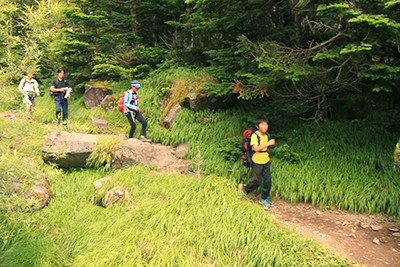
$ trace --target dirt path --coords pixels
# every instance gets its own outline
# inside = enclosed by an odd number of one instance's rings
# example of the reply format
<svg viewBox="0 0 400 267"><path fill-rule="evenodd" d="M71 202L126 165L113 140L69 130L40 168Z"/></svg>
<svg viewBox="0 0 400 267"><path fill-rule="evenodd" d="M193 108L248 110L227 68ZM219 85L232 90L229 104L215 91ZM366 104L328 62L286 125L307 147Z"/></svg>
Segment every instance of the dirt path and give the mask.
<svg viewBox="0 0 400 267"><path fill-rule="evenodd" d="M371 215L343 212L336 210L330 210L322 211L316 207L313 208L310 204L298 203L294 206L289 202L273 198L271 199L272 205L268 212L282 225L293 228L304 236L314 239L318 243L324 245L326 249L334 252L342 257L347 258L358 263L362 266L400 266L400 222L391 222L388 218L381 215Z"/></svg>
<svg viewBox="0 0 400 267"><path fill-rule="evenodd" d="M400 266L400 221L392 222L387 217L380 215L371 215L343 212L336 210L330 210L322 211L317 207L313 208L310 204L298 203L294 206L289 202L275 198L270 198L272 205L268 211L282 226L292 228L306 237L313 239L318 243L324 246L330 251L334 252L340 256L349 259L358 263L362 266ZM23 120L23 116L12 111L9 111L4 113L0 113L0 117L10 121L15 119L19 119ZM249 193L249 197L255 201L259 199L255 196ZM50 124L46 127L52 127Z"/></svg>

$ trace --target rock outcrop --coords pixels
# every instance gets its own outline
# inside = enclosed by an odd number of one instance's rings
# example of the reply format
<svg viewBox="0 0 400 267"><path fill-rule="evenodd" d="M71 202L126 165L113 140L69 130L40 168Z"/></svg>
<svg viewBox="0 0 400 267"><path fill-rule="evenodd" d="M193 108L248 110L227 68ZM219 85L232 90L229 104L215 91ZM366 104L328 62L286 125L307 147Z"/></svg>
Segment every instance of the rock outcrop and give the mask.
<svg viewBox="0 0 400 267"><path fill-rule="evenodd" d="M43 208L51 201L52 197L52 193L47 179L42 179L34 183L30 186L25 186L21 178L17 177L12 177L9 182L0 180L0 182L3 186L4 194L9 196L11 198L15 198L24 200L24 206L20 206L21 203L17 205L18 201L14 203L13 209L19 208L17 207L23 208L27 211L34 210L39 210ZM10 203L14 202L12 200L11 199ZM2 207L0 207L1 212Z"/></svg>
<svg viewBox="0 0 400 267"><path fill-rule="evenodd" d="M118 149L115 153L115 159L113 167L119 168L135 164L148 165L152 163L163 169L167 169L169 168L173 171L179 171L181 172L185 170L188 171L187 162L178 159L173 152L171 147L159 144L152 144L140 141L141 140L133 138L125 141L120 145Z"/></svg>
<svg viewBox="0 0 400 267"><path fill-rule="evenodd" d="M162 122L162 126L167 129L170 129L175 123L174 118L176 113L177 113L181 110L181 106L177 103L173 105L168 113L165 117Z"/></svg>
<svg viewBox="0 0 400 267"><path fill-rule="evenodd" d="M100 82L93 82L85 84L85 92L83 97L84 103L87 109L89 109L89 110L98 106L102 103L105 97L112 94L112 91Z"/></svg>
<svg viewBox="0 0 400 267"><path fill-rule="evenodd" d="M186 96L182 105L187 108L191 110L196 111L207 109L217 109L226 108L233 104L234 97L218 96L214 94L207 95L209 94L204 94L192 92L189 92Z"/></svg>
<svg viewBox="0 0 400 267"><path fill-rule="evenodd" d="M77 133L60 132L56 131L49 134L45 136L43 143L42 156L43 160L47 163L52 163L56 164L61 168L74 168L85 167L87 159L93 151L95 147L94 143L98 140L99 137L103 137L108 135L83 134ZM123 135L118 135L121 141L127 138Z"/></svg>
<svg viewBox="0 0 400 267"><path fill-rule="evenodd" d="M112 167L119 168L137 164L145 165L154 164L159 168L169 170L176 172L189 172L188 164L189 162L179 158L189 147L183 144L174 149L170 146L143 142L135 138L128 139L123 135L119 135L121 142L113 153L112 158L113 158ZM85 167L87 159L95 148L94 143L101 137L106 137L111 135L80 134L78 133L58 132L53 132L45 136L43 143L42 158L47 163L53 163L62 168Z"/></svg>
<svg viewBox="0 0 400 267"><path fill-rule="evenodd" d="M101 119L92 117L90 118L92 122L92 124L93 126L99 128L103 128L107 129L108 127L108 121L105 119Z"/></svg>
<svg viewBox="0 0 400 267"><path fill-rule="evenodd" d="M36 211L41 209L47 205L51 200L52 198L52 194L49 183L48 183L47 179L42 179L31 186L25 196L29 202L30 203L32 203L32 209L36 210Z"/></svg>
<svg viewBox="0 0 400 267"><path fill-rule="evenodd" d="M102 101L101 104L102 108L106 111L108 111L115 107L116 101L116 95L114 94L110 95L106 95Z"/></svg>
<svg viewBox="0 0 400 267"><path fill-rule="evenodd" d="M106 208L110 205L115 204L122 202L129 202L130 200L130 196L128 190L123 186L119 185L109 190L106 194L102 199L102 206Z"/></svg>

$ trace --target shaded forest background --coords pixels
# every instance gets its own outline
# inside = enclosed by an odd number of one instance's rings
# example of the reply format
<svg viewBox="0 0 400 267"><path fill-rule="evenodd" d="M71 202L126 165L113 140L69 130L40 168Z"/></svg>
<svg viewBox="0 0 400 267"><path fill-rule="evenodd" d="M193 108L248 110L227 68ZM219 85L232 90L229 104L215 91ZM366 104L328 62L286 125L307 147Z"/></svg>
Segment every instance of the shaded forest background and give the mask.
<svg viewBox="0 0 400 267"><path fill-rule="evenodd" d="M159 71L181 67L204 70L214 79L203 85L206 92L222 95L234 94L245 99L267 98L271 107L281 114L318 120L355 120L372 112L394 109L399 104L400 50L400 0L370 0L340 1L286 0L276 1L254 0L111 0L74 0L58 1L4 0L0 5L0 87L5 88L18 82L28 70L33 70L37 79L43 84L49 84L59 66L65 67L69 81L83 94L85 82L93 80L143 79ZM13 97L3 95L2 99L12 102Z"/></svg>

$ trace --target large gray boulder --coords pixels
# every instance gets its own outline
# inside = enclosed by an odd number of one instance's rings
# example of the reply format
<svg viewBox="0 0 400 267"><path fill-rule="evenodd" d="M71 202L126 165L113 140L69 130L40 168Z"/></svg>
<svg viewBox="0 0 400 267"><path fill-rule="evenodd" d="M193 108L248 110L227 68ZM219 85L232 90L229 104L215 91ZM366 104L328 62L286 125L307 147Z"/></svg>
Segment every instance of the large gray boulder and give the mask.
<svg viewBox="0 0 400 267"><path fill-rule="evenodd" d="M167 168L172 165L174 165L178 162L178 158L171 152L172 148L171 147L159 144L154 144L143 142L136 138L132 138L123 142L115 153L115 160L113 166L117 168L133 165L135 164L148 165L152 163L156 165L160 168Z"/></svg>
<svg viewBox="0 0 400 267"><path fill-rule="evenodd" d="M226 108L233 104L234 99L233 97L219 96L215 95L217 94L209 94L211 95L206 94L191 92L189 92L186 96L182 105L187 108L194 111L198 111L206 109L217 109Z"/></svg>
<svg viewBox="0 0 400 267"><path fill-rule="evenodd" d="M145 165L154 164L159 168L164 170L168 170L181 173L189 171L188 162L179 158L189 147L186 145L179 146L175 149L169 146L158 144L143 142L135 138L128 139L123 135L119 135L120 143L117 147L112 156L113 160L112 167L119 168L137 164ZM45 136L43 143L42 157L45 162L57 164L61 168L77 168L86 166L86 161L95 148L94 143L100 139L97 138L112 137L116 137L112 135L104 135L86 134L62 132L53 132Z"/></svg>
<svg viewBox="0 0 400 267"><path fill-rule="evenodd" d="M112 94L112 91L100 82L92 82L85 84L85 92L83 97L84 103L87 109L89 109L89 110L98 106L101 105L105 97Z"/></svg>
<svg viewBox="0 0 400 267"><path fill-rule="evenodd" d="M175 123L175 122L174 118L176 113L177 113L181 110L181 106L179 104L175 103L171 108L167 115L165 117L162 122L162 126L167 129L173 128L172 127Z"/></svg>
<svg viewBox="0 0 400 267"><path fill-rule="evenodd" d="M111 136L109 135L105 135L85 134L70 132L60 132L56 131L46 135L43 142L42 155L44 162L57 164L61 168L74 168L85 167L86 163L86 160L94 150L95 146L94 143L101 137ZM123 135L118 135L121 141L127 138Z"/></svg>

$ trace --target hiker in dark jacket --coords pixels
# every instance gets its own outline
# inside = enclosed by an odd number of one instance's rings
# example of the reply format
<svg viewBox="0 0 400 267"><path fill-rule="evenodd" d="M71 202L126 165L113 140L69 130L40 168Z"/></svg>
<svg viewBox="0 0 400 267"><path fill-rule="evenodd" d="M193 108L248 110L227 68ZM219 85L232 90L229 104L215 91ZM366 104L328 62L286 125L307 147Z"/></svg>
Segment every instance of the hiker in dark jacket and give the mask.
<svg viewBox="0 0 400 267"><path fill-rule="evenodd" d="M58 126L60 121L61 110L62 108L62 119L65 130L68 130L67 126L68 112L68 101L66 97L65 96L69 89L68 86L68 82L64 77L65 72L63 68L59 68L57 71L57 76L55 76L51 83L51 85L50 90L53 92L55 105L56 109L56 122Z"/></svg>

